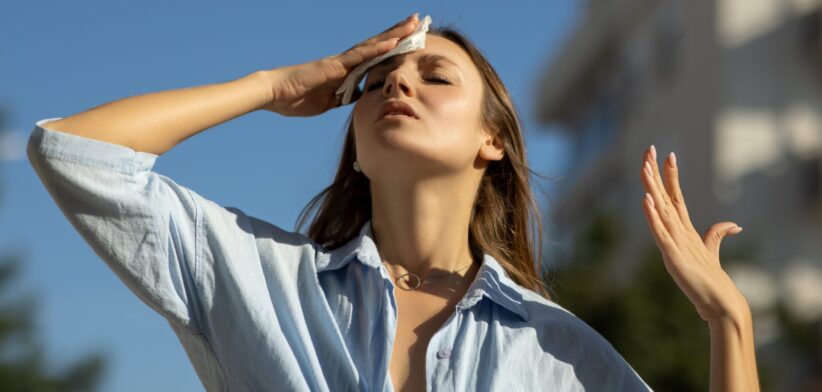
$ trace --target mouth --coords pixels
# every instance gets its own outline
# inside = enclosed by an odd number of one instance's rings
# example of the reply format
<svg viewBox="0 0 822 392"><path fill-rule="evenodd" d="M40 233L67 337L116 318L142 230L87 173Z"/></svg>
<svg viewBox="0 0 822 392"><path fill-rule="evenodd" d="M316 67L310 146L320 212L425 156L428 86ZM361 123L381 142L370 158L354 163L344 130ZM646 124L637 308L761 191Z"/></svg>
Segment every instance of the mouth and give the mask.
<svg viewBox="0 0 822 392"><path fill-rule="evenodd" d="M413 117L405 114L397 113L389 113L384 115L379 119L416 119Z"/></svg>
<svg viewBox="0 0 822 392"><path fill-rule="evenodd" d="M418 117L411 106L401 101L393 100L395 101L389 101L384 104L381 110L379 119L418 119Z"/></svg>

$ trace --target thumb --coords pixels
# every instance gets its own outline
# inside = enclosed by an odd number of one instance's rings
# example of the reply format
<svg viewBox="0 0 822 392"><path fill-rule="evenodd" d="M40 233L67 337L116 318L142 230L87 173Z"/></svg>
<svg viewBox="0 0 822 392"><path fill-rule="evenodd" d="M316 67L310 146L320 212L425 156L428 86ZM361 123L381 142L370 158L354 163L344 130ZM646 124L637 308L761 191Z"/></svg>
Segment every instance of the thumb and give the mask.
<svg viewBox="0 0 822 392"><path fill-rule="evenodd" d="M719 255L719 248L722 240L726 235L730 234L732 235L737 234L742 231L742 228L732 222L722 222L712 225L706 232L703 237L703 242L709 251L713 253L718 259Z"/></svg>

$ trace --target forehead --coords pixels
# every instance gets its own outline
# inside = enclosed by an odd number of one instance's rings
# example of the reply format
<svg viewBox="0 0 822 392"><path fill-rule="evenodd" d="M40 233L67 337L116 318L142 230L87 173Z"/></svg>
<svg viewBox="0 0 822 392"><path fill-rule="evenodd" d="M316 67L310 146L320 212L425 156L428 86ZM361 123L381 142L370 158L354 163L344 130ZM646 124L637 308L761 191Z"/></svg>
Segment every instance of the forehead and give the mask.
<svg viewBox="0 0 822 392"><path fill-rule="evenodd" d="M379 70L390 69L406 61L416 61L423 64L428 63L440 63L452 66L464 73L468 73L475 72L472 61L466 52L457 44L446 38L430 34L426 34L425 48L389 57L371 67L368 72Z"/></svg>

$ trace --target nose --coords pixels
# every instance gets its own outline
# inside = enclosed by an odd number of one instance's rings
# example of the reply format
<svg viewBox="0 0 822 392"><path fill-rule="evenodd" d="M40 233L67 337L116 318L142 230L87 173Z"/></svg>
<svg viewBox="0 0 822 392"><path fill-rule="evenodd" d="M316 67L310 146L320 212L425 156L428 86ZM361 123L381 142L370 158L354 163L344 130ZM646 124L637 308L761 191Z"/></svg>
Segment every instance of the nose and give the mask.
<svg viewBox="0 0 822 392"><path fill-rule="evenodd" d="M402 93L408 96L413 96L414 93L410 83L403 73L397 68L388 74L385 79L382 90L384 96L388 97L392 94L397 94Z"/></svg>

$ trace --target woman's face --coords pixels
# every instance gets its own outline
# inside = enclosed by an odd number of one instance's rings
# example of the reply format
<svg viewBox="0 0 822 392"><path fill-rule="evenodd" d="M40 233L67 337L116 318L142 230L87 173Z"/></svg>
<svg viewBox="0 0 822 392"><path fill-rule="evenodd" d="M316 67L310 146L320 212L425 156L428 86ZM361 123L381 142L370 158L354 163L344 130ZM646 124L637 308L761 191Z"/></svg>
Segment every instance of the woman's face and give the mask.
<svg viewBox="0 0 822 392"><path fill-rule="evenodd" d="M357 159L364 173L372 180L400 175L421 177L430 175L455 174L476 168L478 156L487 159L494 159L491 148L482 146L489 143L489 136L482 132L480 120L483 92L481 76L466 52L454 42L439 36L427 34L425 48L388 58L370 69L366 78L362 95L354 105L353 116ZM418 118L400 116L382 117L383 105L389 101L401 101L412 108Z"/></svg>

